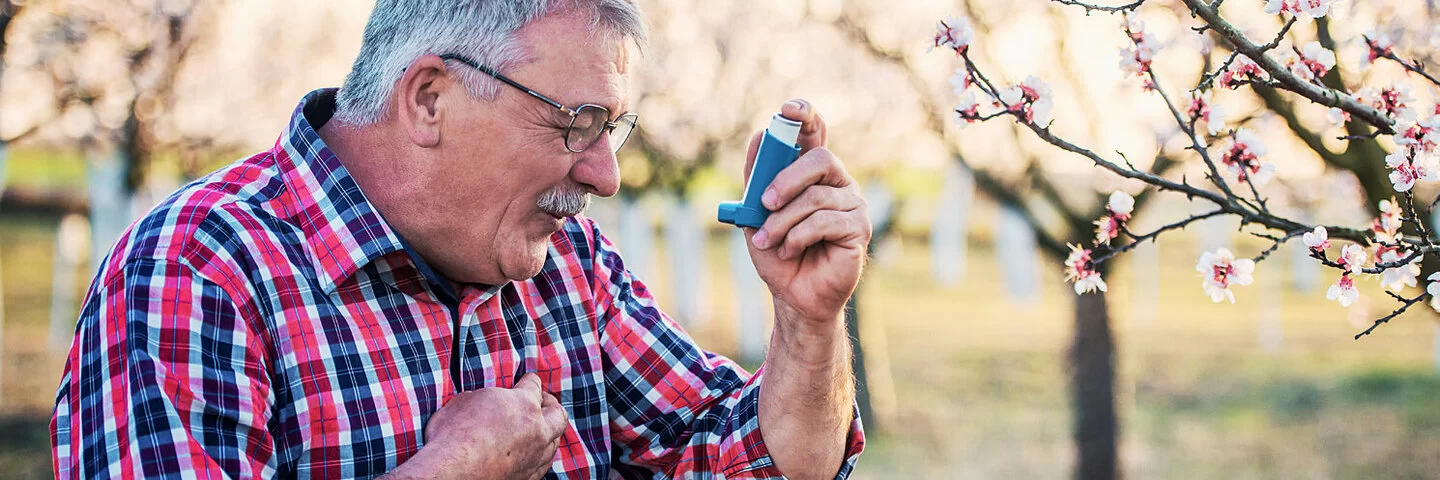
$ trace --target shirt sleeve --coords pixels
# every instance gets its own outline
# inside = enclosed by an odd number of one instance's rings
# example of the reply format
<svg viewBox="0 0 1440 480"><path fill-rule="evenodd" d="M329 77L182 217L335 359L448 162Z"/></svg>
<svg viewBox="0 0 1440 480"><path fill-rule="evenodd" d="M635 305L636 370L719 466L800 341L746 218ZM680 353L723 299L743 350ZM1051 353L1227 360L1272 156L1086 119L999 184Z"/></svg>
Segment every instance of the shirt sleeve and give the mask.
<svg viewBox="0 0 1440 480"><path fill-rule="evenodd" d="M758 401L764 378L763 365L753 376L728 358L703 350L658 307L644 284L627 270L614 246L591 225L589 235L595 250L593 290L598 298L606 383L617 470L639 467L664 473L666 477L783 478L771 458L759 429ZM865 444L857 413L847 439L845 459L835 478L848 478Z"/></svg>
<svg viewBox="0 0 1440 480"><path fill-rule="evenodd" d="M273 439L265 427L269 418L270 386L258 340L224 288L198 276L190 267L171 260L135 259L96 282L87 295L64 371L51 424L54 474L58 478L178 478L246 478L274 476Z"/></svg>

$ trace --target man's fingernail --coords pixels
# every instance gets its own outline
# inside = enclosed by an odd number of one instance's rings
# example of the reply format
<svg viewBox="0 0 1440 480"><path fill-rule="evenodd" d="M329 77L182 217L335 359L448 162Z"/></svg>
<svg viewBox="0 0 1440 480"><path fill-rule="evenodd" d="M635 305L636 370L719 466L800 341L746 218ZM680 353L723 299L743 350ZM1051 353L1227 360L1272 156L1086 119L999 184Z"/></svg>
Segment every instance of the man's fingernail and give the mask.
<svg viewBox="0 0 1440 480"><path fill-rule="evenodd" d="M778 194L772 189L767 189L762 196L762 203L768 208L774 209L778 201Z"/></svg>
<svg viewBox="0 0 1440 480"><path fill-rule="evenodd" d="M763 249L767 247L768 235L764 230L760 230L755 233L752 237L752 243L758 248Z"/></svg>
<svg viewBox="0 0 1440 480"><path fill-rule="evenodd" d="M785 106L789 106L798 111L803 112L804 110L804 103L797 100L791 100L786 102Z"/></svg>

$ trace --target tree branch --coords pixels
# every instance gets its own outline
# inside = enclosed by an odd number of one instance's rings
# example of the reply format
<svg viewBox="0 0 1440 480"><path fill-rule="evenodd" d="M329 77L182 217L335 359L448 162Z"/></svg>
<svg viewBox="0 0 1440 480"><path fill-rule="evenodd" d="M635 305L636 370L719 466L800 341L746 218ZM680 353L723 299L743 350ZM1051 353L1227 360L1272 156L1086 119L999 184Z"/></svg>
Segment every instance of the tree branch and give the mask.
<svg viewBox="0 0 1440 480"><path fill-rule="evenodd" d="M1340 108L1389 134L1393 133L1393 126L1395 122L1374 108L1360 102L1345 92L1324 87L1302 80L1265 53L1262 46L1256 44L1236 27L1220 16L1218 10L1208 5L1202 0L1183 0L1193 13L1200 17L1219 34L1235 46L1236 50L1244 54L1266 71L1280 88L1296 93L1321 105Z"/></svg>
<svg viewBox="0 0 1440 480"><path fill-rule="evenodd" d="M1053 2L1065 5L1078 6L1084 8L1086 15L1090 15L1091 11L1100 11L1110 13L1116 13L1130 11L1134 11L1143 4L1146 0L1137 0L1127 4L1116 6L1107 6L1090 4L1075 0L1052 0Z"/></svg>

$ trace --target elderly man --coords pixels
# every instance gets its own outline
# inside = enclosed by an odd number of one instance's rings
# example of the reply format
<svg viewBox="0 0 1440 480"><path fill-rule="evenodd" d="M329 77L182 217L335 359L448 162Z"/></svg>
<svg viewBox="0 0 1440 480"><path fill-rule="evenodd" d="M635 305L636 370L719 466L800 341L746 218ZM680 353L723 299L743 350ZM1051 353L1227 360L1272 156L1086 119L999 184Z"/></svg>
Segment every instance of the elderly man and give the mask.
<svg viewBox="0 0 1440 480"><path fill-rule="evenodd" d="M626 112L630 44L645 41L642 17L630 0L554 1L378 1L369 21L360 54L342 88L307 94L274 147L185 186L136 223L109 254L88 294L59 389L52 427L58 477L129 477L644 478L650 477L823 478L849 475L864 442L854 411L842 307L857 283L870 233L865 204L838 159L823 148L826 132L820 116L803 100L785 103L780 113L801 122L802 157L760 194L774 215L750 236L752 261L773 295L776 326L766 363L752 376L725 358L703 351L666 316L592 221L579 216L592 195L611 196L619 189L615 155L636 120Z"/></svg>

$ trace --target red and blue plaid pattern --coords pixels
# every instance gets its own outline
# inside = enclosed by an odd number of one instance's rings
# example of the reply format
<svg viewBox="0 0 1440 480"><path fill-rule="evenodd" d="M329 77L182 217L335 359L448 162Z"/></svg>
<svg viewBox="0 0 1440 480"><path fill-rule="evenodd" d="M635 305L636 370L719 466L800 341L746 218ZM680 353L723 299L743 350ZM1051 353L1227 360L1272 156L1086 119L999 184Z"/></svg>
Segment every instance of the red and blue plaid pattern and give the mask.
<svg viewBox="0 0 1440 480"><path fill-rule="evenodd" d="M660 310L642 282L631 275L616 250L589 219L572 218L552 238L544 270L533 279L485 289L469 286L459 293L459 328L402 243L315 131L334 111L333 88L307 94L275 146L183 187L130 228L107 257L87 295L58 392L51 429L56 477L321 477L374 477L396 467L422 448L424 422L459 390L512 386L521 375L535 371L570 413L570 423L548 478L628 478L681 477L780 478L760 434L757 409L764 367L753 376L726 358L704 351ZM840 476L848 476L864 443L858 420L854 422ZM451 349L460 344L457 373L450 370Z"/></svg>

